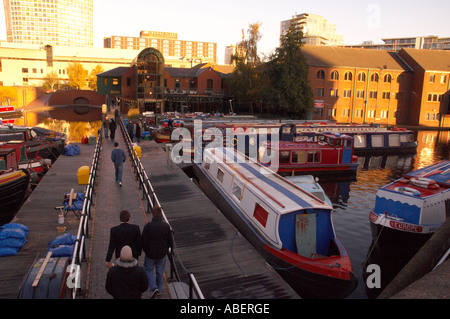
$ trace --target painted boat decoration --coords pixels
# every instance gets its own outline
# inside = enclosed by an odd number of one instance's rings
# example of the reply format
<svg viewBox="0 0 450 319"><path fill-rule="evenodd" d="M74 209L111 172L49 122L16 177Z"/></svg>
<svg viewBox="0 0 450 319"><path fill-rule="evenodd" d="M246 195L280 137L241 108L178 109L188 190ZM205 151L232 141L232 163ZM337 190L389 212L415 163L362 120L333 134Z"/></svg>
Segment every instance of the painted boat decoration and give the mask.
<svg viewBox="0 0 450 319"><path fill-rule="evenodd" d="M318 134L314 137L298 136L294 142L280 141L277 143L267 142L260 146L258 153L258 159L261 164L268 166L271 161L270 157L278 155L278 173L284 175L295 175L304 174L323 175L327 176L345 173L347 178L355 178L358 165L357 157L353 155L353 138L347 135L337 133L331 134L322 133L324 134Z"/></svg>
<svg viewBox="0 0 450 319"><path fill-rule="evenodd" d="M205 192L222 212L268 262L297 292L302 298L344 298L352 292L357 283L350 260L344 248L335 235L331 216L332 208L328 204L239 152L231 148L206 148L203 154L203 161L193 165L193 170Z"/></svg>
<svg viewBox="0 0 450 319"><path fill-rule="evenodd" d="M402 178L380 188L377 192L375 206L369 216L373 237L377 238L381 245L403 244L406 246L420 248L443 223L450 214L450 161L445 160L409 173Z"/></svg>

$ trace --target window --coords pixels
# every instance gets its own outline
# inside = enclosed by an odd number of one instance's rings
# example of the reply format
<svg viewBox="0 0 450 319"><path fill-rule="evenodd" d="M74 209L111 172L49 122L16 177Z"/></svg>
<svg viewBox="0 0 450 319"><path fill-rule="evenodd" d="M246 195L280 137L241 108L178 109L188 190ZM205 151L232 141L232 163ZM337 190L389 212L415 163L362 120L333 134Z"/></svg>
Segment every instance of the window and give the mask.
<svg viewBox="0 0 450 319"><path fill-rule="evenodd" d="M436 113L426 113L425 118L427 120L431 121L440 120L440 114Z"/></svg>
<svg viewBox="0 0 450 319"><path fill-rule="evenodd" d="M322 88L316 88L315 91L315 95L319 97L323 97L324 95L324 89Z"/></svg>
<svg viewBox="0 0 450 319"><path fill-rule="evenodd" d="M447 75L441 75L441 78L440 83L442 84L447 83Z"/></svg>
<svg viewBox="0 0 450 319"><path fill-rule="evenodd" d="M292 163L306 163L306 151L295 151L293 152L292 153Z"/></svg>
<svg viewBox="0 0 450 319"><path fill-rule="evenodd" d="M387 83L391 83L392 79L391 75L390 74L386 74L384 77L384 82Z"/></svg>
<svg viewBox="0 0 450 319"><path fill-rule="evenodd" d="M357 98L364 98L365 93L364 90L357 90Z"/></svg>
<svg viewBox="0 0 450 319"><path fill-rule="evenodd" d="M348 90L344 90L343 95L344 97L349 98L351 97L351 90L347 89Z"/></svg>
<svg viewBox="0 0 450 319"><path fill-rule="evenodd" d="M427 101L430 102L441 102L443 97L443 95L442 94L430 93L428 95Z"/></svg>
<svg viewBox="0 0 450 319"><path fill-rule="evenodd" d="M386 110L381 110L380 113L380 118L384 118L384 119L388 118L388 111Z"/></svg>
<svg viewBox="0 0 450 319"><path fill-rule="evenodd" d="M325 72L324 70L321 70L317 71L317 79L325 79Z"/></svg>
<svg viewBox="0 0 450 319"><path fill-rule="evenodd" d="M28 73L28 68L22 68L22 73Z"/></svg>
<svg viewBox="0 0 450 319"><path fill-rule="evenodd" d="M269 213L268 215L268 213L263 207L256 203L254 211L253 216L263 227L266 227L266 225Z"/></svg>
<svg viewBox="0 0 450 319"><path fill-rule="evenodd" d="M376 112L376 110L368 110L367 115L368 118L375 118Z"/></svg>
<svg viewBox="0 0 450 319"><path fill-rule="evenodd" d="M217 172L217 178L222 184L223 182L224 176L224 172L219 168Z"/></svg>
<svg viewBox="0 0 450 319"><path fill-rule="evenodd" d="M390 97L390 92L383 92L382 98L384 99L388 99L389 101Z"/></svg>
<svg viewBox="0 0 450 319"><path fill-rule="evenodd" d="M113 85L118 85L119 83L119 82L117 78L113 78L113 82L112 80Z"/></svg>
<svg viewBox="0 0 450 319"><path fill-rule="evenodd" d="M369 98L373 99L377 99L377 91L370 91L369 94Z"/></svg>
<svg viewBox="0 0 450 319"><path fill-rule="evenodd" d="M364 117L363 116L363 109L356 109L355 113L355 117L360 118Z"/></svg>
<svg viewBox="0 0 450 319"><path fill-rule="evenodd" d="M289 163L290 161L290 151L281 151L280 154L280 158L279 163Z"/></svg>
<svg viewBox="0 0 450 319"><path fill-rule="evenodd" d="M344 78L346 81L352 81L352 72L346 72Z"/></svg>
<svg viewBox="0 0 450 319"><path fill-rule="evenodd" d="M339 75L338 71L333 71L331 74L331 80L339 80Z"/></svg>
<svg viewBox="0 0 450 319"><path fill-rule="evenodd" d="M366 74L364 72L360 72L358 75L358 81L363 82L367 81L366 80Z"/></svg>
<svg viewBox="0 0 450 319"><path fill-rule="evenodd" d="M242 197L242 186L240 185L236 182L234 182L232 186L232 194L240 201Z"/></svg>
<svg viewBox="0 0 450 319"><path fill-rule="evenodd" d="M375 74L372 74L371 78L371 82L377 82L379 81L379 77L377 73L373 73Z"/></svg>
<svg viewBox="0 0 450 319"><path fill-rule="evenodd" d="M430 74L429 81L430 83L434 83L435 81L435 74Z"/></svg>
<svg viewBox="0 0 450 319"><path fill-rule="evenodd" d="M349 117L350 115L350 109L342 109L342 116L345 117Z"/></svg>
<svg viewBox="0 0 450 319"><path fill-rule="evenodd" d="M330 89L330 96L333 97L338 97L338 89Z"/></svg>
<svg viewBox="0 0 450 319"><path fill-rule="evenodd" d="M336 109L334 108L330 109L328 109L328 116L333 117L337 116L336 115Z"/></svg>
<svg viewBox="0 0 450 319"><path fill-rule="evenodd" d="M307 162L310 163L320 163L320 158L321 152L319 151L308 151L307 158Z"/></svg>

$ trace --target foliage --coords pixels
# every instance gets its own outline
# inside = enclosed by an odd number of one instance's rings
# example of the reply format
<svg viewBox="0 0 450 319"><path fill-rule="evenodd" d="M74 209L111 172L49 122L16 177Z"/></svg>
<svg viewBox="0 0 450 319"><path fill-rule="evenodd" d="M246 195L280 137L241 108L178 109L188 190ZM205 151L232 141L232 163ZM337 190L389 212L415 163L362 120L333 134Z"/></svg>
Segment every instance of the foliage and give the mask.
<svg viewBox="0 0 450 319"><path fill-rule="evenodd" d="M16 88L12 87L0 87L0 104L8 104L13 105L17 100L17 92Z"/></svg>
<svg viewBox="0 0 450 319"><path fill-rule="evenodd" d="M136 103L131 103L129 107L129 109L127 113L127 118L130 119L136 119L140 118L140 112L138 107Z"/></svg>
<svg viewBox="0 0 450 319"><path fill-rule="evenodd" d="M84 69L81 63L77 62L72 62L74 63L69 63L67 68L68 82L68 86L73 88L82 89L87 86L86 85L88 75L88 71Z"/></svg>
<svg viewBox="0 0 450 319"><path fill-rule="evenodd" d="M313 94L307 80L308 67L307 62L301 51L303 32L292 25L286 35L282 36L281 41L281 45L269 59L265 66L264 76L267 80L267 85L264 91L264 99L274 113L280 113L301 118L305 118L307 113L313 108Z"/></svg>
<svg viewBox="0 0 450 319"><path fill-rule="evenodd" d="M47 73L44 78L44 80L43 87L46 88L50 89L54 89L55 84L58 84L59 82L58 74L54 71Z"/></svg>
<svg viewBox="0 0 450 319"><path fill-rule="evenodd" d="M89 74L88 80L88 84L89 88L93 90L97 90L97 74L104 72L104 70L103 68L99 63L94 69L93 68Z"/></svg>

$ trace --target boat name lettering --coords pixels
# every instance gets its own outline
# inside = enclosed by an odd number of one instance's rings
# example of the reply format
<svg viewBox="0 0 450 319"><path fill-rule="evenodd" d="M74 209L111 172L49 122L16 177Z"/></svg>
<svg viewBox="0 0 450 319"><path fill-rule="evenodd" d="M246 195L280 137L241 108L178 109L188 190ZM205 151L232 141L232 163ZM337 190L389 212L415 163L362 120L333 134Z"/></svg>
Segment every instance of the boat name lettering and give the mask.
<svg viewBox="0 0 450 319"><path fill-rule="evenodd" d="M420 226L403 223L395 221L390 221L389 223L392 228L396 228L397 229L406 231L413 232L421 233L423 230L424 229Z"/></svg>

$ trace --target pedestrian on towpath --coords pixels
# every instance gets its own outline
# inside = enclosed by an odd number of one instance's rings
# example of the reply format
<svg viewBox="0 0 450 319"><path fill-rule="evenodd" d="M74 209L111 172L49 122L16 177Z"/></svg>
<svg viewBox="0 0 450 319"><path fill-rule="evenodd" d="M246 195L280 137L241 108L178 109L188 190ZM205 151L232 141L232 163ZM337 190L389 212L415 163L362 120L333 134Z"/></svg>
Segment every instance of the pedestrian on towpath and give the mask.
<svg viewBox="0 0 450 319"><path fill-rule="evenodd" d="M110 132L110 136L111 140L114 140L115 136L115 132L117 127L116 123L113 118L112 120L111 118L111 121L109 125Z"/></svg>
<svg viewBox="0 0 450 319"><path fill-rule="evenodd" d="M161 294L163 285L163 278L166 256L169 251L173 246L173 242L172 233L169 225L163 219L161 207L157 206L153 206L152 213L153 217L151 221L145 225L142 234L142 247L145 254L144 268L147 274L149 288L152 293L151 298Z"/></svg>
<svg viewBox="0 0 450 319"><path fill-rule="evenodd" d="M110 235L109 244L106 256L106 264L107 268L112 267L111 259L114 252L116 259L119 258L121 249L128 244L132 250L133 258L138 259L141 254L142 249L142 245L141 234L139 226L134 224L129 224L130 216L130 212L127 210L122 210L120 213L120 224L111 228L110 231Z"/></svg>
<svg viewBox="0 0 450 319"><path fill-rule="evenodd" d="M117 184L118 182L121 187L122 185L123 165L123 164L126 160L126 156L124 151L120 148L119 149L119 145L116 141L115 144L115 148L112 152L111 155L111 159L114 164L115 172L115 180Z"/></svg>
<svg viewBox="0 0 450 319"><path fill-rule="evenodd" d="M141 299L142 295L148 288L148 279L145 271L138 263L137 259L133 257L131 248L129 246L125 246L121 249L120 256L116 261L117 264L108 270L105 286L106 291L113 296L114 299Z"/></svg>

